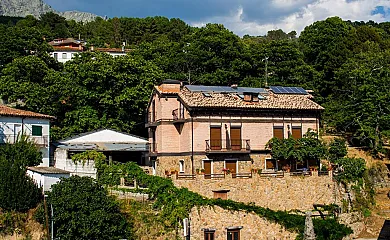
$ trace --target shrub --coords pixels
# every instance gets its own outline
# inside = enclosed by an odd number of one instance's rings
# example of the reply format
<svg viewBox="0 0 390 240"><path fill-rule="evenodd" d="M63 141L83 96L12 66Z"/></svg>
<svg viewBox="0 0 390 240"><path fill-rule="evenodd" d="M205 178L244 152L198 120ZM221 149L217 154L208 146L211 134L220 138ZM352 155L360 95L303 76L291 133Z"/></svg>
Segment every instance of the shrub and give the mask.
<svg viewBox="0 0 390 240"><path fill-rule="evenodd" d="M62 239L115 239L130 238L130 227L124 215L121 213L119 205L100 184L96 183L93 179L85 177L73 176L67 179L63 179L57 184L53 185L51 194L49 192L48 205L52 204L54 210L55 236Z"/></svg>
<svg viewBox="0 0 390 240"><path fill-rule="evenodd" d="M42 161L41 154L33 143L28 141L25 137L21 137L15 144L7 144L0 146L0 208L7 211L9 210L25 212L26 211L37 206L42 197L42 192L33 181L31 178L26 175L27 166L33 166L38 164Z"/></svg>
<svg viewBox="0 0 390 240"><path fill-rule="evenodd" d="M354 182L358 180L363 178L363 175L366 169L366 167L365 160L361 158L351 158L343 157L345 158L338 159L336 162L342 169L341 173L337 176L337 180L339 181L348 182Z"/></svg>

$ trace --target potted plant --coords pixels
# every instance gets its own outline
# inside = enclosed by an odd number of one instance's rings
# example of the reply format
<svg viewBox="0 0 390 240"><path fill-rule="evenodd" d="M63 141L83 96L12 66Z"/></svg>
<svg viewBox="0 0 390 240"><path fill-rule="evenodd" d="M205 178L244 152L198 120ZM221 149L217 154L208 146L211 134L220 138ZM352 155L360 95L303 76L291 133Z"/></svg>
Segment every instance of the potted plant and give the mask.
<svg viewBox="0 0 390 240"><path fill-rule="evenodd" d="M222 170L226 175L227 173L227 175L231 173L230 169L224 168Z"/></svg>
<svg viewBox="0 0 390 240"><path fill-rule="evenodd" d="M291 165L286 165L282 167L282 170L286 172L290 172L291 167L289 166Z"/></svg>
<svg viewBox="0 0 390 240"><path fill-rule="evenodd" d="M200 169L201 174L204 174L205 173L205 169Z"/></svg>

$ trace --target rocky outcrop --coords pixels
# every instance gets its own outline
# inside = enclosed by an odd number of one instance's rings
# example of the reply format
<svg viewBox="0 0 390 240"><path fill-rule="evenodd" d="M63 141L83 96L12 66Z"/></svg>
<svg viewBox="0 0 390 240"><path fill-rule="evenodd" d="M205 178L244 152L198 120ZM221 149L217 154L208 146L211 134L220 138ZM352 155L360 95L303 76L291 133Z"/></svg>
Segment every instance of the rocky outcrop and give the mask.
<svg viewBox="0 0 390 240"><path fill-rule="evenodd" d="M77 21L92 21L98 16L92 13L73 11L59 12L55 10L50 6L41 0L0 0L0 15L20 17L24 17L28 15L32 15L37 18L42 14L49 12L54 12L64 17L69 20L73 19Z"/></svg>

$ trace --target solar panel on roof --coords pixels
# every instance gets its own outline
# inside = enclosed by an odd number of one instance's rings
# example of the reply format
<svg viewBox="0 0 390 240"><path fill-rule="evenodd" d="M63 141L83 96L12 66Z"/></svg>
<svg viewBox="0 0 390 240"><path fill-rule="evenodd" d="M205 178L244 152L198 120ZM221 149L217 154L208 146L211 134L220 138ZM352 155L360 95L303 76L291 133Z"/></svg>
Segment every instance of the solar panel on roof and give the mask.
<svg viewBox="0 0 390 240"><path fill-rule="evenodd" d="M274 86L270 86L270 89L276 94L300 94L305 95L307 94L306 90L305 90L301 87L288 87Z"/></svg>
<svg viewBox="0 0 390 240"><path fill-rule="evenodd" d="M269 93L263 88L258 88L242 87L238 87L237 90L237 92L241 93L245 92L252 93L265 93L263 94Z"/></svg>
<svg viewBox="0 0 390 240"><path fill-rule="evenodd" d="M266 94L268 93L266 89L262 88L258 88L242 87L233 88L228 86L213 86L193 85L186 85L186 88L191 91L194 92L216 92L235 93L242 93L246 92L251 93L259 93Z"/></svg>

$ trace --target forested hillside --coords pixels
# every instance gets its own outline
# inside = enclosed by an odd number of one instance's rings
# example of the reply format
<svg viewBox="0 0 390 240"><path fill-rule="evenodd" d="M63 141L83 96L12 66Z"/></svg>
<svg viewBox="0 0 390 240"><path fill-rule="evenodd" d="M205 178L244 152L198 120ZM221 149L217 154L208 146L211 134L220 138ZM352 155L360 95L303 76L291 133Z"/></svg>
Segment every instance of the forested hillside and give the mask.
<svg viewBox="0 0 390 240"><path fill-rule="evenodd" d="M14 18L0 18L0 92L5 102L19 102L17 107L56 116L52 129L53 138L57 139L103 127L108 127L145 136L144 123L144 111L153 86L166 78L185 80L193 84L216 85L229 85L235 82L241 86L264 87L267 72L268 85L300 86L314 90L315 100L326 108L322 122L327 130L347 134L353 144L366 146L378 153L390 135L390 94L389 90L390 56L390 23L360 22L350 22L334 17L308 25L299 36L294 32L286 33L280 30L271 31L265 36L245 36L241 38L219 24L209 24L201 28L191 27L179 19L168 19L164 17L96 19L92 22L84 23L69 21L53 13L47 13L38 20L30 16L22 19ZM48 56L52 48L46 43L54 38L79 36L90 44L100 47L120 47L124 41L131 52L128 56L115 58L101 53L84 53L63 65Z"/></svg>

